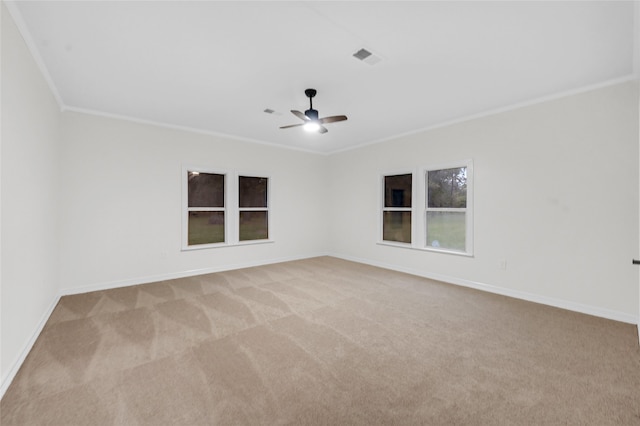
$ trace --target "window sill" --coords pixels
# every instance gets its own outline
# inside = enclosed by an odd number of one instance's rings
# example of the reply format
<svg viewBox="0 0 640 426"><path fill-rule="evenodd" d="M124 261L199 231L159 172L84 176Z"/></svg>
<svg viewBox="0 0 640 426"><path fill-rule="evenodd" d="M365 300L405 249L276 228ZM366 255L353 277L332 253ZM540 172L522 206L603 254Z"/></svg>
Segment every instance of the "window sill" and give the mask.
<svg viewBox="0 0 640 426"><path fill-rule="evenodd" d="M266 239L262 240L254 240L240 241L236 243L232 244L232 246L256 245L261 244L266 244L273 243L276 241L269 239Z"/></svg>
<svg viewBox="0 0 640 426"><path fill-rule="evenodd" d="M440 249L429 247L418 247L411 244L405 243L397 243L385 241L378 241L376 245L381 245L401 248L413 250L429 252L438 253L468 257L474 257L473 253L461 252L452 250Z"/></svg>
<svg viewBox="0 0 640 426"><path fill-rule="evenodd" d="M269 239L263 240L256 240L242 241L231 243L223 243L207 244L188 246L183 246L180 251L189 251L209 249L223 248L228 247L226 248L232 247L254 245L274 243L276 241Z"/></svg>

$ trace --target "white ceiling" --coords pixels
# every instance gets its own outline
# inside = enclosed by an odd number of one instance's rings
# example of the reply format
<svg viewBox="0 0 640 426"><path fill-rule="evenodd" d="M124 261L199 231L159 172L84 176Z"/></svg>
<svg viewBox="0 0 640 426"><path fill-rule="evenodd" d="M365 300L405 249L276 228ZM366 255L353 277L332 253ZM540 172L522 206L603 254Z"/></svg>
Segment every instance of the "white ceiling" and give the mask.
<svg viewBox="0 0 640 426"><path fill-rule="evenodd" d="M399 2L322 2L116 1L20 1L7 3L37 61L41 64L63 109L101 113L324 153L334 152L547 97L637 75L637 29L633 24L639 8L630 1L510 2ZM300 128L281 130L277 127L300 122L288 110L307 110L306 87L319 90L313 104L322 116L346 114L349 121L327 125L328 134L307 134ZM364 47L382 59L372 66L351 56ZM274 109L277 114L265 114L264 108Z"/></svg>

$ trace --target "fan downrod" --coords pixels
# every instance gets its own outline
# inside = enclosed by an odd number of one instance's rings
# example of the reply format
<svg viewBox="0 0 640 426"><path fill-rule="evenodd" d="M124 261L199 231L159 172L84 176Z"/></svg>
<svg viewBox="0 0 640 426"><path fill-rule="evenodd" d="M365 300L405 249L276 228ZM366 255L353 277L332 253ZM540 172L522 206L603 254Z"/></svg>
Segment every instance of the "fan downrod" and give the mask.
<svg viewBox="0 0 640 426"><path fill-rule="evenodd" d="M304 92L309 99L309 108L303 113L297 110L291 110L291 113L303 121L302 123L284 126L279 127L282 129L304 126L305 130L314 131L321 134L327 133L327 129L323 126L326 124L338 122L347 120L347 116L341 115L319 118L319 112L313 108L312 98L316 96L317 92L316 89L308 88ZM315 125L316 129L312 130L308 129L309 125Z"/></svg>

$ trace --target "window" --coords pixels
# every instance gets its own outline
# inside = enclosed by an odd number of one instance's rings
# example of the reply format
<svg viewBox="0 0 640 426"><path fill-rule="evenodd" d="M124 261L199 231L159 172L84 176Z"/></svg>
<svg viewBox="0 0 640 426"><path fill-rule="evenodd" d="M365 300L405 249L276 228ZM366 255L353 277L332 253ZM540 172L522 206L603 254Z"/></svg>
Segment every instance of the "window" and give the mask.
<svg viewBox="0 0 640 426"><path fill-rule="evenodd" d="M182 166L182 250L188 250L272 242L270 224L270 206L269 199L271 178L264 176L259 176L192 166Z"/></svg>
<svg viewBox="0 0 640 426"><path fill-rule="evenodd" d="M225 242L225 174L204 173L192 170L187 170L187 194L188 201L187 208L188 212L187 223L187 245L193 245L212 244Z"/></svg>
<svg viewBox="0 0 640 426"><path fill-rule="evenodd" d="M382 219L382 240L387 241L403 243L411 243L412 227L411 214L412 216L412 174L393 175L389 175L383 176L383 196Z"/></svg>
<svg viewBox="0 0 640 426"><path fill-rule="evenodd" d="M472 172L471 161L453 167L439 168L429 168L425 170L425 213L424 217L425 223L426 247L433 249L471 254L472 231L471 208L472 197L470 195Z"/></svg>
<svg viewBox="0 0 640 426"><path fill-rule="evenodd" d="M268 221L268 178L262 177L239 176L238 180L239 218L239 241L260 240L268 239L269 232Z"/></svg>
<svg viewBox="0 0 640 426"><path fill-rule="evenodd" d="M416 169L411 173L385 174L381 175L381 187L380 196L381 212L379 238L378 244L400 246L411 249L432 251L469 256L473 254L473 187L472 183L473 173L473 164L471 159L447 164L442 164Z"/></svg>

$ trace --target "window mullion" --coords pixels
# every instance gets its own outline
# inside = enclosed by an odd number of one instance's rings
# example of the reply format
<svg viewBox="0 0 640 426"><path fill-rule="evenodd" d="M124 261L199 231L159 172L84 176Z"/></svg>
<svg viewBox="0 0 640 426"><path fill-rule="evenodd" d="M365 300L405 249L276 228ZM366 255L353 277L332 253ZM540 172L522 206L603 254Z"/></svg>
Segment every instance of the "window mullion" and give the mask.
<svg viewBox="0 0 640 426"><path fill-rule="evenodd" d="M238 185L237 191L238 201L237 217L238 221L238 226L236 235L240 242L247 242L264 240L269 240L271 236L270 221L271 223L269 198L270 196L270 178L266 176L261 176L240 174L236 180ZM252 207L241 207L240 204L241 204Z"/></svg>
<svg viewBox="0 0 640 426"><path fill-rule="evenodd" d="M468 209L466 208L438 208L428 207L427 206L426 211L441 212L467 212Z"/></svg>
<svg viewBox="0 0 640 426"><path fill-rule="evenodd" d="M256 208L254 207L241 207L240 206L239 211L267 211L270 209L263 207Z"/></svg>
<svg viewBox="0 0 640 426"><path fill-rule="evenodd" d="M409 172L395 174L386 174L382 176L381 183L381 206L380 237L382 241L410 245L412 241L413 229L412 223L413 219L414 194L413 187L413 173Z"/></svg>
<svg viewBox="0 0 640 426"><path fill-rule="evenodd" d="M227 244L226 229L227 222L226 183L227 178L224 172L203 169L198 167L189 167L183 166L183 238L183 249L199 248Z"/></svg>
<svg viewBox="0 0 640 426"><path fill-rule="evenodd" d="M192 211L209 211L213 212L218 211L223 211L227 210L223 207L188 207L187 211L191 212Z"/></svg>
<svg viewBox="0 0 640 426"><path fill-rule="evenodd" d="M239 216L238 177L235 173L229 173L228 176L227 193L225 202L228 207L228 214L227 239L230 244L237 244L239 240L238 236L239 230Z"/></svg>

